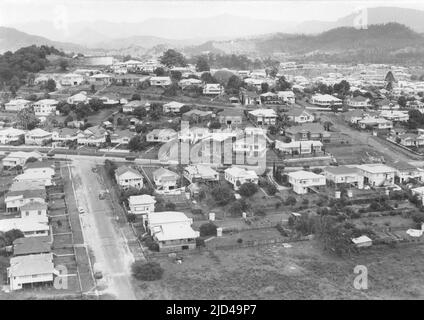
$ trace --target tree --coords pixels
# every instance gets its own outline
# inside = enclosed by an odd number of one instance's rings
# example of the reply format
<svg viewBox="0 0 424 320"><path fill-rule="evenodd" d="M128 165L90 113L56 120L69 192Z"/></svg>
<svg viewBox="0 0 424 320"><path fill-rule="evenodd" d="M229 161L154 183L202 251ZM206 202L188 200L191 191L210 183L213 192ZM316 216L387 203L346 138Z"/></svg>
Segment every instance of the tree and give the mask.
<svg viewBox="0 0 424 320"><path fill-rule="evenodd" d="M276 91L285 91L291 89L291 85L286 79L284 76L281 76L278 80L276 86Z"/></svg>
<svg viewBox="0 0 424 320"><path fill-rule="evenodd" d="M55 80L51 79L48 79L46 85L46 89L48 92L52 92L56 90L56 84Z"/></svg>
<svg viewBox="0 0 424 320"><path fill-rule="evenodd" d="M209 65L208 58L205 56L200 56L197 58L196 65L196 70L197 72L210 71L210 67Z"/></svg>
<svg viewBox="0 0 424 320"><path fill-rule="evenodd" d="M248 182L242 184L239 189L239 194L245 197L249 197L255 194L258 190L258 185L254 183L250 182Z"/></svg>
<svg viewBox="0 0 424 320"><path fill-rule="evenodd" d="M220 129L221 127L221 123L219 121L215 120L213 121L209 124L209 129L213 130L216 129Z"/></svg>
<svg viewBox="0 0 424 320"><path fill-rule="evenodd" d="M164 52L160 59L161 63L169 68L174 67L183 67L187 66L187 62L185 57L179 52L173 49L168 49L168 50Z"/></svg>
<svg viewBox="0 0 424 320"><path fill-rule="evenodd" d="M147 262L141 261L140 260L134 262L131 267L132 273L132 274L136 279L144 281L152 281L159 280L162 278L164 271L160 264L156 262Z"/></svg>
<svg viewBox="0 0 424 320"><path fill-rule="evenodd" d="M214 83L218 83L218 81L212 76L210 72L203 72L201 76L201 80L207 84Z"/></svg>
<svg viewBox="0 0 424 320"><path fill-rule="evenodd" d="M179 71L172 70L171 73L171 78L172 80L177 82L181 80L182 78L182 73Z"/></svg>
<svg viewBox="0 0 424 320"><path fill-rule="evenodd" d="M139 135L135 135L137 136L132 137L129 142L128 145L129 150L132 151L141 151L145 149L147 145L147 143L145 140L145 138Z"/></svg>
<svg viewBox="0 0 424 320"><path fill-rule="evenodd" d="M243 82L238 76L234 75L229 78L229 79L226 86L226 89L229 94L238 94L241 87L243 87Z"/></svg>
<svg viewBox="0 0 424 320"><path fill-rule="evenodd" d="M333 89L334 89L334 93L336 93L341 96L344 97L348 94L350 89L350 85L348 81L344 80L343 80L339 83L334 84Z"/></svg>
<svg viewBox="0 0 424 320"><path fill-rule="evenodd" d="M12 229L4 233L4 236L6 240L6 245L12 245L13 243L16 239L25 237L22 231L17 229Z"/></svg>
<svg viewBox="0 0 424 320"><path fill-rule="evenodd" d="M407 100L405 96L400 96L398 99L398 103L401 108L405 108L407 103Z"/></svg>
<svg viewBox="0 0 424 320"><path fill-rule="evenodd" d="M269 84L265 82L263 83L261 83L261 89L262 93L267 93L269 90Z"/></svg>
<svg viewBox="0 0 424 320"><path fill-rule="evenodd" d="M139 101L141 100L141 98L140 94L136 93L132 95L131 100L132 101L136 100Z"/></svg>
<svg viewBox="0 0 424 320"><path fill-rule="evenodd" d="M33 107L29 107L23 109L18 112L17 117L17 122L26 130L31 130L35 128L39 123L40 121L35 115Z"/></svg>
<svg viewBox="0 0 424 320"><path fill-rule="evenodd" d="M163 93L164 96L172 97L173 96L177 96L179 89L180 89L177 83L172 83L172 84L166 87Z"/></svg>
<svg viewBox="0 0 424 320"><path fill-rule="evenodd" d="M155 75L159 77L160 76L165 76L166 73L164 69L165 68L160 67L156 68L153 72L155 73Z"/></svg>
<svg viewBox="0 0 424 320"><path fill-rule="evenodd" d="M211 194L214 199L218 205L225 205L227 204L234 199L234 193L229 187L225 186L217 186L211 190Z"/></svg>
<svg viewBox="0 0 424 320"><path fill-rule="evenodd" d="M211 236L215 236L217 233L217 227L214 223L210 222L208 222L203 224L202 224L199 229L200 236L202 237Z"/></svg>
<svg viewBox="0 0 424 320"><path fill-rule="evenodd" d="M62 71L66 71L69 66L68 60L64 59L60 59L59 64L60 67Z"/></svg>
<svg viewBox="0 0 424 320"><path fill-rule="evenodd" d="M138 107L140 108L135 108L133 112L133 115L137 117L139 119L145 118L147 115L147 111L142 107Z"/></svg>

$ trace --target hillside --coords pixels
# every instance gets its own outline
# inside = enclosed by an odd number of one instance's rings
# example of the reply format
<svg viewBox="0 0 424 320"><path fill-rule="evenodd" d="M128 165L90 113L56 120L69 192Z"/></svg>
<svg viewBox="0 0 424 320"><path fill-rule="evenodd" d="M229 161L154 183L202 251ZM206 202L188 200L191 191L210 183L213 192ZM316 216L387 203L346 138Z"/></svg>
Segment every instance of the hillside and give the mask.
<svg viewBox="0 0 424 320"><path fill-rule="evenodd" d="M256 54L262 56L269 56L275 53L286 53L296 58L311 60L315 59L322 60L328 59L339 62L360 61L364 62L385 61L393 61L403 58L416 60L424 49L424 37L403 25L395 23L389 23L380 25L372 25L365 29L360 30L352 27L342 27L330 30L317 35L302 35L276 34L266 37L259 37L252 39L242 39L231 41L207 43L209 47L213 46L210 51L219 50L229 53L235 53Z"/></svg>
<svg viewBox="0 0 424 320"><path fill-rule="evenodd" d="M8 51L15 51L20 48L29 46L34 45L40 46L41 45L53 46L61 50L68 52L81 52L85 49L81 46L69 43L59 42L53 41L46 38L22 32L15 29L14 28L0 27L0 53Z"/></svg>

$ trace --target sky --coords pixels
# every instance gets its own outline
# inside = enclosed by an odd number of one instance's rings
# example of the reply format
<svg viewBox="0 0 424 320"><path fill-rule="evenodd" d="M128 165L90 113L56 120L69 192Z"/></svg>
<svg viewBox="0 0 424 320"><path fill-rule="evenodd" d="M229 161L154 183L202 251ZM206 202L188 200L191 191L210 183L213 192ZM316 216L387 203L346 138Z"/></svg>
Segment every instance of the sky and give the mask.
<svg viewBox="0 0 424 320"><path fill-rule="evenodd" d="M309 20L333 21L360 8L382 6L399 6L424 10L424 1L395 1L391 0L381 1L340 1L336 0L324 1L317 0L301 1L280 0L268 1L223 0L211 1L204 0L192 1L176 0L172 1L162 0L151 1L125 0L0 0L0 25L6 25L11 26L33 21L61 19L71 23L81 21L104 20L116 22L137 22L151 18L175 18L206 17L227 14L262 19L282 20L299 22Z"/></svg>

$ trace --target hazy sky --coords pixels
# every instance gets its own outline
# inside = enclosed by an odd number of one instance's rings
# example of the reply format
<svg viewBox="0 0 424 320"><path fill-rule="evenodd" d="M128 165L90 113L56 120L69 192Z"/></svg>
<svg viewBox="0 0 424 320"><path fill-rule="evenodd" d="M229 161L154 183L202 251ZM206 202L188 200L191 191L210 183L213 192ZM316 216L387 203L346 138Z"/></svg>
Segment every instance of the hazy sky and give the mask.
<svg viewBox="0 0 424 320"><path fill-rule="evenodd" d="M325 1L316 0L304 1L289 1L281 0L269 1L265 0L257 1L229 0L208 1L204 0L194 1L177 0L173 1L161 0L152 1L122 0L0 0L0 25L9 25L20 24L30 21L61 19L70 23L78 21L103 20L118 22L124 21L134 22L156 17L177 18L203 17L227 14L263 19L294 21L316 20L327 21L335 20L359 8L382 6L399 6L409 8L424 9L424 1L339 1L335 0Z"/></svg>

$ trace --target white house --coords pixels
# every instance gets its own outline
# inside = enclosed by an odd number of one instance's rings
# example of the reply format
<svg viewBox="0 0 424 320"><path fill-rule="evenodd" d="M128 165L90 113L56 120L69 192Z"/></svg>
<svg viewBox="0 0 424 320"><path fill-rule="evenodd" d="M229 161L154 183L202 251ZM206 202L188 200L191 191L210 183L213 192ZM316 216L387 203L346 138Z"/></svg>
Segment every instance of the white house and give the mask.
<svg viewBox="0 0 424 320"><path fill-rule="evenodd" d="M248 182L257 184L259 179L255 171L251 170L249 170L239 167L233 166L229 168L227 168L224 172L224 177L231 185L232 183L234 190L238 190L241 184L248 183Z"/></svg>
<svg viewBox="0 0 424 320"><path fill-rule="evenodd" d="M7 276L9 280L11 291L22 289L25 285L44 284L53 284L55 276L60 275L59 271L55 269L53 261L53 253L45 253L43 254L36 254L13 257L10 260L10 266L7 270Z"/></svg>
<svg viewBox="0 0 424 320"><path fill-rule="evenodd" d="M146 141L149 142L159 142L164 143L176 138L177 137L177 133L176 131L172 129L167 128L165 129L155 129L150 132L146 135Z"/></svg>
<svg viewBox="0 0 424 320"><path fill-rule="evenodd" d="M272 109L255 109L257 110L250 111L249 114L257 124L258 125L274 125L276 122L277 116L276 112Z"/></svg>
<svg viewBox="0 0 424 320"><path fill-rule="evenodd" d="M264 154L266 150L266 138L263 134L261 135L253 135L249 136L247 135L241 138L238 138L233 144L233 152L240 154L244 154L249 157L257 157Z"/></svg>
<svg viewBox="0 0 424 320"><path fill-rule="evenodd" d="M181 103L173 101L168 103L167 103L163 105L163 112L166 113L172 112L175 113L179 113L181 108L186 104L182 103Z"/></svg>
<svg viewBox="0 0 424 320"><path fill-rule="evenodd" d="M59 81L61 85L66 86L77 86L83 83L84 82L84 78L82 75L78 74L74 74L70 73L71 74L66 74L61 77L60 81Z"/></svg>
<svg viewBox="0 0 424 320"><path fill-rule="evenodd" d="M67 103L70 104L77 104L81 103L86 104L88 103L90 99L87 97L87 93L84 91L81 92L67 98Z"/></svg>
<svg viewBox="0 0 424 320"><path fill-rule="evenodd" d="M5 196L6 212L17 212L21 207L30 202L36 202L45 203L46 195L46 190L35 189L31 190L27 189L26 190L16 191L9 191Z"/></svg>
<svg viewBox="0 0 424 320"><path fill-rule="evenodd" d="M309 140L311 141L292 141L287 143L279 140L275 140L275 148L285 154L298 154L296 155L309 154L318 153L322 152L323 145L321 141Z"/></svg>
<svg viewBox="0 0 424 320"><path fill-rule="evenodd" d="M46 203L33 201L34 202L29 202L26 204L20 207L21 219L30 219L37 222L47 224L48 222L47 211L47 205Z"/></svg>
<svg viewBox="0 0 424 320"><path fill-rule="evenodd" d="M30 145L37 145L42 146L52 141L52 133L44 130L40 128L36 128L27 132L25 135L25 144Z"/></svg>
<svg viewBox="0 0 424 320"><path fill-rule="evenodd" d="M196 240L199 236L199 232L193 230L191 226L193 222L193 220L189 218L182 212L168 211L170 212L154 212L147 215L146 224L149 231L153 238L159 244L159 251L168 252L194 249L196 246Z"/></svg>
<svg viewBox="0 0 424 320"><path fill-rule="evenodd" d="M131 187L140 189L143 188L143 177L141 173L134 169L126 166L121 166L115 170L115 178L117 182L121 187L125 189Z"/></svg>
<svg viewBox="0 0 424 320"><path fill-rule="evenodd" d="M50 231L48 224L44 223L36 222L38 221L30 219L14 218L9 219L0 219L0 232L6 232L15 229L22 231L25 237L33 237L48 236Z"/></svg>
<svg viewBox="0 0 424 320"><path fill-rule="evenodd" d="M155 206L156 201L155 198L149 195L143 194L145 195L131 196L129 198L129 209L130 213L137 215L146 215L152 212L154 212Z"/></svg>
<svg viewBox="0 0 424 320"><path fill-rule="evenodd" d="M159 168L153 172L153 179L156 186L157 191L164 192L168 192L176 189L177 187L177 182L179 178L178 174L165 168Z"/></svg>
<svg viewBox="0 0 424 320"><path fill-rule="evenodd" d="M309 171L299 170L301 171L291 172L287 174L288 178L288 182L292 185L293 191L298 194L304 194L308 193L310 187L311 188L318 187L326 185L326 180L325 176L321 175Z"/></svg>
<svg viewBox="0 0 424 320"><path fill-rule="evenodd" d="M185 167L184 170L184 174L183 174L186 179L192 183L194 183L200 181L208 181L206 182L215 181L219 181L219 173L213 169L209 166L205 165L198 164L194 165L190 165Z"/></svg>
<svg viewBox="0 0 424 320"><path fill-rule="evenodd" d="M36 116L47 116L51 114L55 114L56 110L56 107L59 102L57 100L51 99L43 99L33 103L34 112Z"/></svg>
<svg viewBox="0 0 424 320"><path fill-rule="evenodd" d="M17 143L20 141L24 141L25 131L21 130L10 127L0 131L0 143L3 144L10 144Z"/></svg>
<svg viewBox="0 0 424 320"><path fill-rule="evenodd" d="M323 174L327 180L334 182L336 184L348 184L356 186L359 189L363 189L364 181L364 177L362 176L357 168L355 168L344 166L330 166L323 169Z"/></svg>
<svg viewBox="0 0 424 320"><path fill-rule="evenodd" d="M383 110L380 112L380 116L385 119L388 120L396 122L405 122L409 120L409 116L408 111L392 110Z"/></svg>
<svg viewBox="0 0 424 320"><path fill-rule="evenodd" d="M77 141L78 136L77 138L78 129L70 128L62 128L58 129L54 129L52 132L52 141L55 142L60 142Z"/></svg>
<svg viewBox="0 0 424 320"><path fill-rule="evenodd" d="M18 152L12 152L4 158L2 159L2 163L4 167L12 168L18 166L24 166L28 159L33 158L37 159L39 161L43 160L42 159L42 154L36 151L30 152L16 151Z"/></svg>
<svg viewBox="0 0 424 320"><path fill-rule="evenodd" d="M360 175L364 176L364 183L373 187L378 187L386 185L393 185L394 183L395 174L396 170L393 168L383 164L364 164L356 166L360 171Z"/></svg>
<svg viewBox="0 0 424 320"><path fill-rule="evenodd" d="M203 88L203 94L206 95L220 95L224 93L224 88L222 85L218 84L205 84L205 85Z"/></svg>
<svg viewBox="0 0 424 320"><path fill-rule="evenodd" d="M172 81L170 77L166 76L161 77L155 76L157 77L151 77L149 80L151 86L158 86L162 87L164 86L168 86L172 84Z"/></svg>
<svg viewBox="0 0 424 320"><path fill-rule="evenodd" d="M104 143L106 142L106 138L107 132L103 127L99 126L93 126L88 128L82 132L80 131L77 135L77 142L78 144L87 145L99 146Z"/></svg>
<svg viewBox="0 0 424 320"><path fill-rule="evenodd" d="M353 108L365 108L369 106L370 104L370 99L362 96L357 96L355 97L351 97L346 99L346 103L348 107Z"/></svg>
<svg viewBox="0 0 424 320"><path fill-rule="evenodd" d="M45 186L49 186L53 185L52 179L52 175L48 172L36 172L28 171L18 175L14 178L14 181L18 182L31 181L41 181L43 182Z"/></svg>
<svg viewBox="0 0 424 320"><path fill-rule="evenodd" d="M141 108L147 108L149 105L149 103L145 101L135 100L134 100L125 104L122 108L123 108L122 111L124 113L133 113L136 109Z"/></svg>
<svg viewBox="0 0 424 320"><path fill-rule="evenodd" d="M297 123L302 123L313 122L315 118L313 114L309 112L304 109L298 108L293 108L288 111L289 112L284 113L290 121Z"/></svg>
<svg viewBox="0 0 424 320"><path fill-rule="evenodd" d="M52 177L55 175L55 167L52 162L44 161L38 161L36 162L32 162L25 164L24 169L24 173L28 175L41 175L41 174Z"/></svg>
<svg viewBox="0 0 424 320"><path fill-rule="evenodd" d="M295 102L295 95L293 91L278 91L277 94L279 99L283 101L288 103L289 104L294 104Z"/></svg>
<svg viewBox="0 0 424 320"><path fill-rule="evenodd" d="M315 94L317 95L313 95L311 99L311 103L322 107L327 107L335 105L336 106L341 106L342 104L342 100L335 97L331 95L327 94Z"/></svg>
<svg viewBox="0 0 424 320"><path fill-rule="evenodd" d="M15 99L17 100L12 100L5 104L5 111L13 112L17 112L22 110L30 106L32 102L24 99Z"/></svg>

